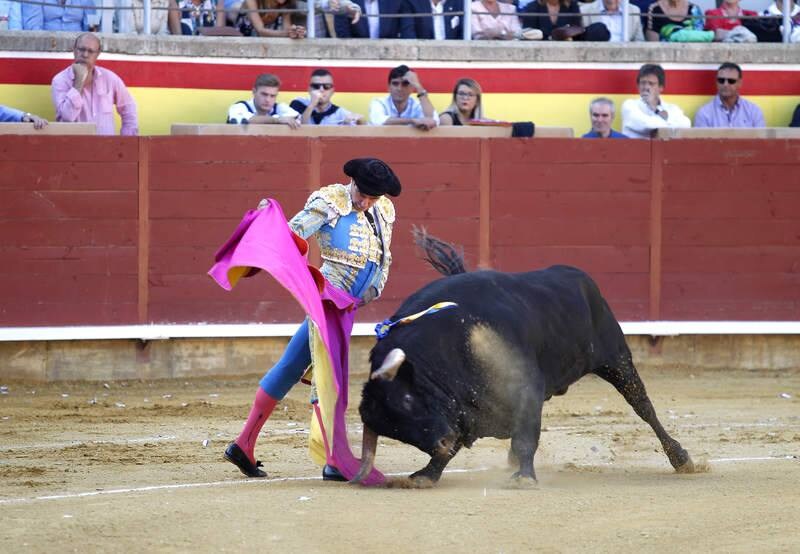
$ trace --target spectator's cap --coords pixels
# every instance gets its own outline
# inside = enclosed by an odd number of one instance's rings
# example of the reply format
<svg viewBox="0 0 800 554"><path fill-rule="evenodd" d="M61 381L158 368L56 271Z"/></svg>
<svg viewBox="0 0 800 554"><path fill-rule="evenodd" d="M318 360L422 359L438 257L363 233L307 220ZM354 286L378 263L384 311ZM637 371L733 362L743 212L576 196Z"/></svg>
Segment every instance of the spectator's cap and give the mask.
<svg viewBox="0 0 800 554"><path fill-rule="evenodd" d="M344 173L352 178L360 192L369 196L381 196L385 194L392 196L399 196L401 189L401 183L391 168L384 161L374 158L357 158L346 162L343 168Z"/></svg>

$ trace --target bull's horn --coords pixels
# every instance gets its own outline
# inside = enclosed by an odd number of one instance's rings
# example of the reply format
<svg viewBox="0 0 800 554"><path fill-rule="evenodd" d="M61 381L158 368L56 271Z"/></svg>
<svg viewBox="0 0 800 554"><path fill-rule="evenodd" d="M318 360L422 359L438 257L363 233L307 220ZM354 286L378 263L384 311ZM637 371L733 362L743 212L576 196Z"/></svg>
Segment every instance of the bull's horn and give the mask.
<svg viewBox="0 0 800 554"><path fill-rule="evenodd" d="M349 482L357 485L359 483L370 474L374 466L374 461L377 447L378 435L365 425L363 432L362 446L361 463L358 473Z"/></svg>
<svg viewBox="0 0 800 554"><path fill-rule="evenodd" d="M369 378L372 379L393 380L402 364L405 360L406 356L403 350L399 348L395 348L388 353L382 364Z"/></svg>

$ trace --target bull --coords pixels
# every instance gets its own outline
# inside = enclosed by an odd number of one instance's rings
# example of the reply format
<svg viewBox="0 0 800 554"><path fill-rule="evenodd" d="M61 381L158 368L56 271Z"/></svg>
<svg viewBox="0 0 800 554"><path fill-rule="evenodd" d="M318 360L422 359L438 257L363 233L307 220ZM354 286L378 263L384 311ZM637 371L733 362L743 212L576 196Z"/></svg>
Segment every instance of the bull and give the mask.
<svg viewBox="0 0 800 554"><path fill-rule="evenodd" d="M429 486L437 482L446 466L461 448L471 446L479 437L511 438L509 458L518 460L519 468L511 477L522 485L535 484L534 458L540 438L543 403L553 396L566 394L568 387L587 374L595 374L611 384L655 432L671 465L681 474L695 471L690 455L661 425L637 370L619 324L594 281L581 269L560 265L537 271L510 273L489 270L465 271L462 254L454 247L422 232L415 237L433 266L446 276L413 293L387 322L391 324L446 300L456 305L418 318L410 323L396 326L370 350L370 379L364 384L359 411L364 424L361 468L351 482L358 483L373 467L379 435L414 446L432 457L427 465L409 476L415 486Z"/></svg>

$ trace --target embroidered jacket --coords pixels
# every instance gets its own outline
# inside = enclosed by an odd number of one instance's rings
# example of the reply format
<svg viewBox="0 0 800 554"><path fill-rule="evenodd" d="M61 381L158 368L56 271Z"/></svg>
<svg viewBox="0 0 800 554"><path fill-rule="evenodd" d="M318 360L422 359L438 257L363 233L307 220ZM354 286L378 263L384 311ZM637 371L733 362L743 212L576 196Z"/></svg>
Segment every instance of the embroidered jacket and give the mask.
<svg viewBox="0 0 800 554"><path fill-rule="evenodd" d="M374 262L380 269L370 286L374 286L380 296L386 281L392 260L390 246L395 215L394 206L388 198L382 196L369 211L373 216L375 231L363 212L354 211L348 185L332 184L312 193L308 199L303 210L293 217L289 223L294 232L306 239L312 235L316 236L324 262L320 270L328 281L338 288L349 291L353 285L359 272L370 262Z"/></svg>

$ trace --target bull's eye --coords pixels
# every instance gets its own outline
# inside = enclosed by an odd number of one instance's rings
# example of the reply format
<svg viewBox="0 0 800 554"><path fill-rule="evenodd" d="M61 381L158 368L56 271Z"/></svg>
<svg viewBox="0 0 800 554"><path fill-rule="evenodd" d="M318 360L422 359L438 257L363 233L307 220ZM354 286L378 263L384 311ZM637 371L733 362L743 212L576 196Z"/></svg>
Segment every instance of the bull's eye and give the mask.
<svg viewBox="0 0 800 554"><path fill-rule="evenodd" d="M413 407L413 397L409 394L408 393L403 396L401 403L401 407L406 411L412 411Z"/></svg>

